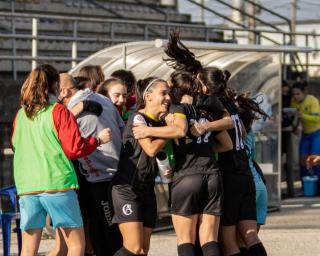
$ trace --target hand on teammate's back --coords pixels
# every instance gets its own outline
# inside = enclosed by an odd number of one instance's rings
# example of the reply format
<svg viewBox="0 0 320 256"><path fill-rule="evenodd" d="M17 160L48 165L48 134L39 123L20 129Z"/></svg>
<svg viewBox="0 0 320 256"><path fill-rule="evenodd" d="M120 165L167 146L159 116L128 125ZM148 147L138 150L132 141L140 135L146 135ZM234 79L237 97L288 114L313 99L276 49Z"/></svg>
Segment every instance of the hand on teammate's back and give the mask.
<svg viewBox="0 0 320 256"><path fill-rule="evenodd" d="M202 135L207 131L205 130L203 125L198 123L199 122L195 122L190 129L192 135L196 137L198 137Z"/></svg>
<svg viewBox="0 0 320 256"><path fill-rule="evenodd" d="M174 123L175 117L173 114L170 113L166 115L165 118L164 118L167 125L172 125Z"/></svg>
<svg viewBox="0 0 320 256"><path fill-rule="evenodd" d="M104 144L110 142L112 138L112 133L110 128L106 128L102 130L101 130L98 135L98 137L100 140L101 144Z"/></svg>

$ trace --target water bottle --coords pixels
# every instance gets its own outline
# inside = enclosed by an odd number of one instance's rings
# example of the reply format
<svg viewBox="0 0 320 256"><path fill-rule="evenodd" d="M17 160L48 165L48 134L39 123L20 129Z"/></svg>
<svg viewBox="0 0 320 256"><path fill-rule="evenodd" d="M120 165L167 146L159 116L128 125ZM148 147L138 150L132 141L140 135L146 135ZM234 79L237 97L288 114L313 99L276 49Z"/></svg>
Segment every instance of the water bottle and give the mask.
<svg viewBox="0 0 320 256"><path fill-rule="evenodd" d="M162 151L156 155L156 159L159 170L159 172L161 179L163 183L167 184L173 181L171 180L173 179L166 177L164 175L167 170L171 169L168 157L166 153Z"/></svg>
<svg viewBox="0 0 320 256"><path fill-rule="evenodd" d="M169 161L171 167L174 167L175 165L175 161L173 149L172 140L168 140L164 148L164 150L168 157Z"/></svg>

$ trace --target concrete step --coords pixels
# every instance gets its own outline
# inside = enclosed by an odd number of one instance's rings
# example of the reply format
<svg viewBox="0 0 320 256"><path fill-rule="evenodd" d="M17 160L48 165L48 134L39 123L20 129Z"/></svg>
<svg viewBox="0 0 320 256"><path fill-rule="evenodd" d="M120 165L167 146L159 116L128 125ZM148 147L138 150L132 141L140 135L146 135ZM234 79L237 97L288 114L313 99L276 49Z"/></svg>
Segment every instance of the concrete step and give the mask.
<svg viewBox="0 0 320 256"><path fill-rule="evenodd" d="M43 20L41 19L38 24L39 35L44 34L49 34L71 36L73 33L73 26L72 22L68 21L63 21ZM77 26L78 32L79 35L84 34L99 35L103 35L110 34L111 27L110 23L106 23L86 22L80 21ZM115 33L136 34L144 34L144 26L139 24L114 23L112 26ZM31 33L32 29L32 23L31 19L22 19L18 18L15 23L16 33ZM0 28L0 32L7 33L11 32L11 20L2 17L0 20L1 27ZM149 25L149 34L153 30L157 31L159 28L163 30L165 26L157 25ZM193 29L183 28L184 31L191 30L195 30Z"/></svg>
<svg viewBox="0 0 320 256"><path fill-rule="evenodd" d="M71 52L72 43L71 42L63 41L54 41L40 40L42 41L38 41L38 51L57 52L55 51L64 52ZM108 43L100 42L78 42L77 47L78 47L78 51L82 52L83 51L87 52L88 51L93 52L91 51L96 51L103 48L107 45L109 45ZM17 52L24 52L31 51L32 43L31 45L31 40L16 40L16 48ZM2 49L1 54L4 54L5 51L11 52L12 48L12 42L9 38L8 40L1 40L0 43L0 48Z"/></svg>
<svg viewBox="0 0 320 256"><path fill-rule="evenodd" d="M43 63L47 63L52 65L58 70L61 72L66 72L70 70L71 68L71 64L70 62L60 61L51 61L47 60L49 61L39 61L39 64ZM31 71L31 61L21 60L15 62L17 72L19 72L26 73ZM5 73L9 73L12 78L12 67L11 69L12 61L10 60L0 60L0 69L1 71L0 76L2 77L4 72Z"/></svg>
<svg viewBox="0 0 320 256"><path fill-rule="evenodd" d="M74 15L84 17L112 17L106 11L84 0L80 1L70 0L31 0L25 1L21 0L16 2L15 8L17 12L29 12L45 14L56 14L68 16ZM145 29L143 25L131 24L113 24L112 30L110 24L106 23L78 22L78 37L92 39L116 39L113 43L117 43L126 41L141 41L145 40ZM96 1L113 11L119 13L128 19L132 18L139 19L143 19L152 21L163 20L163 14L156 11L151 8L137 4L135 0L109 1ZM72 22L66 21L59 21L51 19L40 19L38 26L38 34L42 36L67 37L72 37L73 33L73 27ZM71 42L66 40L38 40L38 56L48 56L71 57ZM94 42L78 42L78 57L86 57L93 53L112 45L108 42L100 42L98 40ZM184 39L189 40L204 41L206 37L204 28L181 28L181 33ZM32 24L30 18L16 18L15 24L16 34L22 34L31 35ZM31 56L31 39L16 39L16 51L18 56ZM149 33L148 40L159 38L168 38L167 32L171 30L162 25L148 26ZM160 8L168 13L169 19L181 22L190 22L190 16L177 13L175 8L169 7ZM1 55L12 56L12 40L0 38ZM5 17L0 17L0 33L11 33L11 18ZM18 70L24 72L29 72L31 61L21 60L23 61L16 61ZM11 71L11 61L5 60L0 60L1 73ZM53 63L59 70L67 70L71 67L69 63L62 61L53 61ZM221 41L223 36L221 33L209 32L210 41ZM10 11L10 3L6 1L0 1L0 11ZM140 0L158 7L160 0Z"/></svg>
<svg viewBox="0 0 320 256"><path fill-rule="evenodd" d="M49 10L48 7L49 3L41 2L37 3L31 3L25 4L17 2L15 6L15 11L23 13L31 13L52 14L65 15L93 17L110 18L120 18L125 17L126 19L162 21L165 19L163 14L151 8L137 4L126 4L112 3L110 2L104 3L105 9L93 5L84 1L67 1L64 3L59 3L51 2ZM190 15L177 13L174 8L159 8L168 14L169 20L172 22L190 22ZM5 11L10 12L11 10L10 3L0 1L0 11Z"/></svg>
<svg viewBox="0 0 320 256"><path fill-rule="evenodd" d="M67 41L43 40L39 40L37 45L38 49L38 56L44 55L71 56L72 42ZM77 44L78 54L82 54L84 55L89 53L98 51L107 47L112 43L110 42L78 42ZM16 39L16 49L17 55L31 55L31 40L26 40ZM1 54L4 55L12 55L12 39L6 39L4 40L0 40L0 48L2 49ZM185 34L184 39L189 40L205 41L205 34L200 31L195 37L195 33ZM136 36L122 34L121 40L126 41L142 41L144 40L143 36ZM219 35L213 35L212 41L219 41L220 38ZM158 37L150 37L150 40L156 38Z"/></svg>
<svg viewBox="0 0 320 256"><path fill-rule="evenodd" d="M72 23L67 21L63 22L63 21L52 22L52 20L41 20L38 25L38 35L72 36L73 32ZM110 37L111 25L107 23L79 22L78 25L78 36L97 37L97 36L106 38ZM134 24L113 24L113 31L115 35L126 36L137 36L139 37L145 33L145 29L142 25ZM205 31L203 27L195 28L181 27L181 32L185 38L205 38ZM27 19L20 19L16 21L16 33L31 34L31 21ZM166 31L166 27L161 25L150 25L148 27L149 35L151 36L155 35L158 37L162 35L165 38L167 38ZM2 31L0 30L3 33L8 33L10 30L11 22L4 18L0 18L0 22L2 25ZM214 32L210 31L210 35L214 38L220 37L223 35ZM4 26L6 29L5 31Z"/></svg>

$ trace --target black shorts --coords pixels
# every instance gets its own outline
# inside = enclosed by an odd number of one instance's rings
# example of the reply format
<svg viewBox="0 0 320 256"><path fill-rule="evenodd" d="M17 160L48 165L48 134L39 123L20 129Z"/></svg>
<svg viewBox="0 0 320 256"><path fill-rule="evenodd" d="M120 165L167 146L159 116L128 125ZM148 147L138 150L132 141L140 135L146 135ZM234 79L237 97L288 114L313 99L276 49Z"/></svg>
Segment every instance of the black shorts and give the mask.
<svg viewBox="0 0 320 256"><path fill-rule="evenodd" d="M89 228L89 236L92 243L95 255L100 256L110 256L115 254L122 246L122 237L118 225L112 223L113 212L112 203L109 196L111 182L107 181L94 183L91 183L85 180L84 176L80 183L79 181L80 186L79 193L79 202L84 221L90 221Z"/></svg>
<svg viewBox="0 0 320 256"><path fill-rule="evenodd" d="M256 220L256 204L255 187L254 182L252 176L249 175L233 174L229 172L225 172L222 176L224 191L223 212L221 220L221 224L225 226L229 226L236 225L239 221L244 220Z"/></svg>
<svg viewBox="0 0 320 256"><path fill-rule="evenodd" d="M185 176L180 178L173 182L171 190L171 209L172 213L177 215L188 216L196 214L202 214L221 215L223 189L220 175L218 172L211 174L197 174Z"/></svg>
<svg viewBox="0 0 320 256"><path fill-rule="evenodd" d="M157 207L154 186L144 191L138 191L128 184L122 184L120 185L112 185L112 199L115 213L112 221L119 224L129 222L142 222L143 226L147 227L154 228L156 220L157 214Z"/></svg>
<svg viewBox="0 0 320 256"><path fill-rule="evenodd" d="M91 197L90 192L89 192L91 188L90 183L85 179L83 175L82 174L83 178L79 179L78 177L79 189L77 190L79 203L83 220L85 222L90 219L91 212L90 214L92 200Z"/></svg>

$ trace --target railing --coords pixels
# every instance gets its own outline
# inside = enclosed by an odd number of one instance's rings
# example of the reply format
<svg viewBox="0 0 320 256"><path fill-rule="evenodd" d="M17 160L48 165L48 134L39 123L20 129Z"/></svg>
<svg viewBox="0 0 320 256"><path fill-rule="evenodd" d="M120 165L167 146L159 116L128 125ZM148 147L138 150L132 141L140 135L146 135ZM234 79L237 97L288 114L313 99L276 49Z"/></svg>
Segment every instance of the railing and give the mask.
<svg viewBox="0 0 320 256"><path fill-rule="evenodd" d="M256 7L267 12L272 15L277 17L283 20L288 24L289 29L290 33L291 31L292 33L291 20L284 16L279 14L272 10L260 4L255 2L256 1L248 0L244 0L244 1L249 3L255 7Z"/></svg>
<svg viewBox="0 0 320 256"><path fill-rule="evenodd" d="M261 39L262 38L263 38L275 44L280 45L282 44L280 43L279 43L271 38L264 35L254 33L253 31L254 31L247 26L241 23L236 21L225 15L224 15L217 11L194 0L187 0L188 2L198 6L207 11L217 16L226 20L235 25L240 27L244 30L248 32L251 31L255 34L255 40L253 40L259 43L260 43ZM237 8L232 8L242 12L244 12ZM275 30L281 33L284 31Z"/></svg>
<svg viewBox="0 0 320 256"><path fill-rule="evenodd" d="M168 38L170 30L178 27L188 29L201 29L204 33L203 41L207 42L212 41L211 32L224 32L232 42L237 42L238 35L244 32L255 33L259 44L263 44L262 39L266 39L266 34L271 35L277 35L282 37L282 41L272 40L273 44L280 45L288 45L286 40L292 36L300 37L301 36L305 38L303 47L310 47L310 38L320 38L320 34L310 33L294 33L281 31L267 30L254 30L246 28L226 28L215 26L207 26L196 24L170 23L133 20L78 17L69 17L58 15L46 15L27 13L14 13L0 12L0 16L11 18L12 24L12 29L11 33L0 33L0 39L12 39L12 55L0 55L0 60L12 60L12 64L13 78L17 78L15 63L18 60L32 60L32 69L37 65L37 61L41 60L52 61L63 61L70 62L73 68L79 60L83 60L78 55L78 43L83 42L96 42L119 43L128 42L128 39L124 39L116 35L115 27L119 24L127 24L136 25L143 29L143 40L148 40L155 37L152 31L156 29L160 32L159 27L164 29L164 33L157 35L156 36L162 38ZM38 42L42 40L55 41L64 41L72 43L70 57L38 56ZM38 21L42 19L56 21L63 21L72 23L72 31L69 36L53 35L39 35ZM78 22L93 23L98 23L107 24L110 28L109 33L102 37L101 36L85 37L78 36L79 29ZM17 18L23 18L32 20L32 28L30 34L17 34L14 23ZM32 52L30 56L26 55L22 56L17 55L16 39L22 39L32 41ZM305 52L305 58L306 62L300 65L307 68L310 66L317 66L318 64L309 64L310 52ZM312 52L319 52L320 48L314 48ZM286 60L284 57L283 64L286 64Z"/></svg>
<svg viewBox="0 0 320 256"><path fill-rule="evenodd" d="M157 6L150 4L142 2L144 1L138 0L134 0L137 4L145 6L163 15L164 17L165 22L169 22L169 17L167 13L168 12L163 11L162 9L157 7Z"/></svg>
<svg viewBox="0 0 320 256"><path fill-rule="evenodd" d="M250 0L244 0L251 4L255 7L258 7L271 14L283 20L288 23L290 33L287 33L276 26L253 15L240 8L238 8L222 0L214 0L223 5L228 7L232 10L236 10L243 15L268 27L283 34L286 33L289 37L289 43L291 46L294 42L293 37L294 39L294 34L292 33L292 29L291 25L290 20L283 16L278 14L275 12L265 7ZM194 0L187 0L188 2L193 4L219 17L245 29L249 32L252 28L234 20L209 7ZM298 71L300 67L303 71L305 69L308 73L308 65L306 66L302 64L298 53L290 53L290 65ZM274 39L264 35L257 35L255 32L251 33L253 38L253 42L260 44L261 42L261 38L265 39L275 44L283 45L287 43L277 43ZM284 61L287 55L283 54Z"/></svg>
<svg viewBox="0 0 320 256"><path fill-rule="evenodd" d="M256 21L260 22L260 23L269 27L272 28L277 31L281 31L284 32L282 30L272 24L261 19L251 14L250 14L243 10L239 8L234 7L233 5L226 2L222 0L214 0L217 2L230 8L230 9L238 11L240 13L245 16L255 20Z"/></svg>

